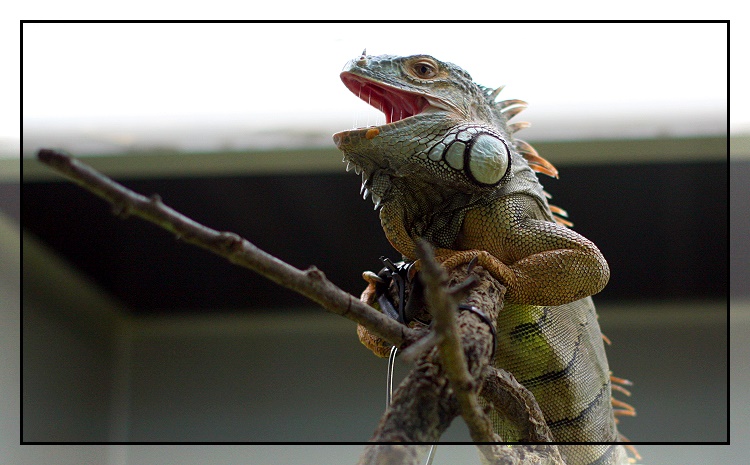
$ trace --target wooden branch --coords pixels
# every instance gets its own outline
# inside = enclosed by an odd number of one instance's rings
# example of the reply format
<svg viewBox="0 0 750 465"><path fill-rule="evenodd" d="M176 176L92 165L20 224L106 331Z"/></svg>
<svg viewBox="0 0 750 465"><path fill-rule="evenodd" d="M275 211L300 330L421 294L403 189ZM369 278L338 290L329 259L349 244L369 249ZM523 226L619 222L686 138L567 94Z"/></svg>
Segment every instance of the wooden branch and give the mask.
<svg viewBox="0 0 750 465"><path fill-rule="evenodd" d="M482 396L528 432L529 440L547 441L551 436L533 396L506 373L490 366L494 341L488 324L474 312L466 311L456 314L457 304L467 296L466 302L479 308L494 323L501 308L504 289L486 270L461 268L452 270L448 276L434 261L430 252L422 244L421 249L427 296L435 320L434 331L420 345L423 350L412 371L394 394L392 405L383 417L373 437L373 441L434 443L459 413L466 420L473 440L480 442L500 441L476 397L481 388ZM424 331L411 329L391 319L332 284L316 267L300 270L268 254L234 233L217 231L200 224L165 205L157 195L147 198L130 190L68 155L53 150L41 149L38 154L39 159L77 184L112 204L114 213L122 217L137 216L175 234L177 238L208 250L309 298L327 310L356 322L374 336L402 349L409 347L425 335ZM556 447L550 445L505 447L497 445L479 446L483 462L494 465L529 464L563 464ZM366 448L359 463L370 465L391 463L417 465L428 449L422 445L371 445ZM473 288L467 280L472 273L479 275Z"/></svg>
<svg viewBox="0 0 750 465"><path fill-rule="evenodd" d="M500 442L502 439L494 433L489 417L482 411L477 396L483 373L491 365L494 345L493 328L475 314L464 312L465 326L459 330L457 309L470 291L466 283L477 284L476 275L469 275L465 280L448 290L448 274L435 260L429 243L423 241L418 244L417 253L422 265L421 276L425 286L425 297L433 318L434 330L442 343L438 345L441 362L458 402L461 414L468 425L471 437L474 442ZM504 288L498 285L500 292L492 300L494 304L483 305L480 311L486 311L488 320L494 324L503 305ZM466 350L469 360L464 355Z"/></svg>
<svg viewBox="0 0 750 465"><path fill-rule="evenodd" d="M336 286L327 280L323 272L314 267L302 271L261 250L251 243L234 233L217 231L200 224L165 205L157 195L148 198L127 188L98 172L84 163L66 154L53 150L43 149L38 152L38 159L74 182L112 204L115 214L124 217L137 216L175 234L178 239L199 246L225 258L235 264L250 269L279 284L303 295L330 311L356 322L399 348L404 348L416 340L419 333L387 317Z"/></svg>
<svg viewBox="0 0 750 465"><path fill-rule="evenodd" d="M482 387L480 395L498 411L510 418L520 433L521 441L526 442L554 442L553 437L541 410L532 393L519 383L512 374L504 370L500 370L493 366L489 368Z"/></svg>
<svg viewBox="0 0 750 465"><path fill-rule="evenodd" d="M513 445L509 446L491 445L476 445L481 452L480 458L483 465L566 465L559 452L558 446L541 444L543 445Z"/></svg>
<svg viewBox="0 0 750 465"><path fill-rule="evenodd" d="M464 302L482 309L493 322L502 306L503 288L480 266L471 272L466 265L450 271L449 278L428 254L430 264L422 263L421 273L426 287L426 295L433 318L434 341L440 341L435 345L426 348L416 359L414 367L394 393L391 405L385 412L371 440L375 442L407 442L436 443L457 415L462 415L470 429L473 441L497 442L501 439L493 434L489 420L478 403L477 396L483 376L490 363L494 343L489 326L473 312L467 311L458 312L458 301L464 301L463 295L469 293ZM421 451L416 450L371 446L365 449L359 463L363 465L400 462L389 461L394 455ZM473 274L477 274L476 286L469 289L462 285ZM408 464L416 459L409 455ZM493 448L488 448L487 452L492 454Z"/></svg>
<svg viewBox="0 0 750 465"><path fill-rule="evenodd" d="M426 445L402 444L370 444L364 447L364 451L357 465L424 465L424 458L427 454L430 446Z"/></svg>
<svg viewBox="0 0 750 465"><path fill-rule="evenodd" d="M463 301L485 313L490 321L495 321L502 308L504 289L491 274L481 267L460 266L446 272L434 262L431 252L420 245L421 276L425 286L426 299L433 321L431 332L405 351L414 351L418 346L424 351L415 358L415 366L398 388L371 441L376 442L412 442L435 443L456 416L461 415L467 424L473 441L480 443L502 443L503 439L495 434L488 417L478 402L477 394L480 388L482 397L522 432L523 442L551 442L552 437L533 395L516 381L511 374L490 365L493 341L490 329L484 320L470 311L457 312L459 302ZM515 445L511 447L494 444L477 445L483 463L491 465L565 465L556 445ZM420 465L425 450L415 446L400 446L371 445L366 447L358 465L369 465L390 463ZM373 351L380 350L380 343L373 339ZM467 286L471 276L476 278L473 286ZM366 300L372 300L372 296L366 293Z"/></svg>

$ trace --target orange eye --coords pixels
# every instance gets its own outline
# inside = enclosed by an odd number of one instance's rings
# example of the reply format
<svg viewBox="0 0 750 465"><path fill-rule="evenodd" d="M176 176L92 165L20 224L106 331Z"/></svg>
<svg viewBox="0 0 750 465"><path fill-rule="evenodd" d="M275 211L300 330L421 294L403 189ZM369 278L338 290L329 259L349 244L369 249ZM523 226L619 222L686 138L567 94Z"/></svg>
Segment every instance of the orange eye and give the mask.
<svg viewBox="0 0 750 465"><path fill-rule="evenodd" d="M437 76L437 68L436 64L430 61L424 60L420 60L412 65L412 70L416 76L422 79L429 79L433 78Z"/></svg>

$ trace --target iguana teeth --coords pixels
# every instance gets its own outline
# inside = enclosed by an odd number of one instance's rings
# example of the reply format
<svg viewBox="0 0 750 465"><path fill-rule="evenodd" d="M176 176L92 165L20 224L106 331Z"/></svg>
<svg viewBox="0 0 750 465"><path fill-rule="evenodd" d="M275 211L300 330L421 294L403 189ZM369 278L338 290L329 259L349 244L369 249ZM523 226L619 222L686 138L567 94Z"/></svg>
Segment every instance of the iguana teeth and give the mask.
<svg viewBox="0 0 750 465"><path fill-rule="evenodd" d="M349 172L352 168L351 163L349 162L347 162L346 168L346 172Z"/></svg>
<svg viewBox="0 0 750 465"><path fill-rule="evenodd" d="M368 190L365 186L363 196L363 200L366 200L370 193L369 188Z"/></svg>
<svg viewBox="0 0 750 465"><path fill-rule="evenodd" d="M362 170L358 165L354 165L354 169L356 174L358 175L361 174Z"/></svg>
<svg viewBox="0 0 750 465"><path fill-rule="evenodd" d="M360 196L363 196L365 191L367 188L367 186L363 183L362 183L360 191Z"/></svg>
<svg viewBox="0 0 750 465"><path fill-rule="evenodd" d="M362 184L365 185L368 183L369 179L369 177L365 171L362 171L361 175L362 177Z"/></svg>

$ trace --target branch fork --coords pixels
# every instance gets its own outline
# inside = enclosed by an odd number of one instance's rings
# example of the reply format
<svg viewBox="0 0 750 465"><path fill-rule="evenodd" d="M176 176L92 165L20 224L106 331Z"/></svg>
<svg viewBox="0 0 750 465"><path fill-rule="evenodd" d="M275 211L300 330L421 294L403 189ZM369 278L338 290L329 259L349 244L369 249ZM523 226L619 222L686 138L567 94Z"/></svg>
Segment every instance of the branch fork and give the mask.
<svg viewBox="0 0 750 465"><path fill-rule="evenodd" d="M179 239L206 249L307 297L327 310L356 322L376 337L403 350L412 346L411 353L416 360L414 369L397 390L373 437L372 441L434 443L455 417L462 414L469 427L474 442L493 443L502 440L493 431L488 416L478 402L478 392L496 408L512 407L508 411L528 433L530 441L549 441L551 436L533 396L509 375L491 366L494 343L492 324L500 311L505 290L485 269L471 266L445 271L437 263L427 243L418 244L427 302L434 321L432 331L413 329L399 323L337 287L316 267L300 270L261 250L235 233L215 231L166 206L158 195L147 197L134 192L68 155L55 150L43 149L38 152L38 159L82 187L112 204L114 214L123 218L138 216L172 233ZM484 462L494 464L548 463L563 465L555 446L514 447L480 446ZM363 464L398 463L416 465L427 447L404 445L394 446L368 445L359 461ZM455 312L460 302L465 300L480 310L487 318L473 311ZM553 461L538 461L539 456Z"/></svg>

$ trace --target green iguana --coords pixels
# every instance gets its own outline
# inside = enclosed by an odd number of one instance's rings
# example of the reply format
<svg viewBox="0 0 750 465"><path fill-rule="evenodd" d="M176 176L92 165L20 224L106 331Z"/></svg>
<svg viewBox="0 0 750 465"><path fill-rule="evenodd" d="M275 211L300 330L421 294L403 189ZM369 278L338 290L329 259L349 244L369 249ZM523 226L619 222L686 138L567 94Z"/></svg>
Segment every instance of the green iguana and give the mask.
<svg viewBox="0 0 750 465"><path fill-rule="evenodd" d="M448 269L475 259L506 287L505 305L497 321L498 345L494 365L512 373L536 398L557 442L613 442L624 440L615 427L617 414L634 415L634 408L611 398L612 388L628 393L611 378L596 314L591 295L599 292L609 280L609 266L596 245L571 229L564 210L550 205L535 172L557 177L557 170L528 144L513 135L528 124L507 122L527 106L522 100L494 101L501 89L492 90L476 84L465 70L427 55L403 57L363 55L347 64L340 78L350 91L385 114L387 124L337 133L333 137L350 168L362 175L362 194L371 196L389 242L408 260L415 260L415 242L422 238L433 245L437 259ZM565 445L560 449L568 465L630 463L623 445ZM493 419L496 431L506 442L518 441L517 432L496 412ZM372 345L360 330L360 337L377 355L386 356Z"/></svg>

